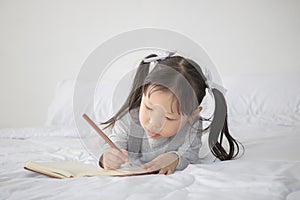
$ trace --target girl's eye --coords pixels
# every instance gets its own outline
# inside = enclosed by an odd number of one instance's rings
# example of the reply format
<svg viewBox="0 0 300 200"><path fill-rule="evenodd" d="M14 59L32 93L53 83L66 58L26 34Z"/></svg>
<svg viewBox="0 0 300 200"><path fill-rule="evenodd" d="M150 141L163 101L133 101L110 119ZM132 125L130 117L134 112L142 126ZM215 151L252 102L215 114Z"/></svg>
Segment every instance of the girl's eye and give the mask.
<svg viewBox="0 0 300 200"><path fill-rule="evenodd" d="M169 121L174 121L178 119L174 119L167 117L164 118ZM147 110L148 110L152 111L153 109L149 107L145 104L144 105Z"/></svg>
<svg viewBox="0 0 300 200"><path fill-rule="evenodd" d="M146 104L145 106L147 110L151 110L153 109L149 108Z"/></svg>
<svg viewBox="0 0 300 200"><path fill-rule="evenodd" d="M171 121L175 121L177 119L168 118L170 117L166 117L165 116L166 120Z"/></svg>

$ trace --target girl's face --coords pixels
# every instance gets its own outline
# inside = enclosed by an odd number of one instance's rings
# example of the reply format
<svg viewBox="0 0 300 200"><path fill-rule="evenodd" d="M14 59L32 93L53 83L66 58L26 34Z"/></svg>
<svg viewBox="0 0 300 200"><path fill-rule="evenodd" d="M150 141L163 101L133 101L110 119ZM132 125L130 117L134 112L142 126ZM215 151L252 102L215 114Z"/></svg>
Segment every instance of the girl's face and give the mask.
<svg viewBox="0 0 300 200"><path fill-rule="evenodd" d="M150 85L147 89L145 94L143 94L140 107L139 116L140 123L146 132L148 136L154 139L161 138L165 138L170 137L176 134L179 130L186 122L188 118L187 116L182 114L178 113L178 105L177 100L172 92L168 90L155 90L151 91L152 86Z"/></svg>

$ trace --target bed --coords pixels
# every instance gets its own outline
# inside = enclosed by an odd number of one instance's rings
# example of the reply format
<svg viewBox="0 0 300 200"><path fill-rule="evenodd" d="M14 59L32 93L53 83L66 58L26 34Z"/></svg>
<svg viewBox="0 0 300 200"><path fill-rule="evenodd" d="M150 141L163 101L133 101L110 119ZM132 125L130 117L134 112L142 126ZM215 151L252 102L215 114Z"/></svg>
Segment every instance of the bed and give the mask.
<svg viewBox="0 0 300 200"><path fill-rule="evenodd" d="M0 129L0 199L117 199L231 199L264 199L280 200L287 199L300 199L300 110L300 84L299 75L292 74L284 75L265 75L224 77L224 85L228 90L226 98L228 102L230 131L245 147L244 155L238 159L229 161L217 162L205 162L188 166L185 170L176 172L168 176L155 174L144 176L120 177L96 177L65 179L54 179L22 169L27 161L80 161L86 163L95 164L96 160L84 146L70 117L71 111L72 81L64 81L59 84L53 101L49 108L48 118L45 127L34 128Z"/></svg>

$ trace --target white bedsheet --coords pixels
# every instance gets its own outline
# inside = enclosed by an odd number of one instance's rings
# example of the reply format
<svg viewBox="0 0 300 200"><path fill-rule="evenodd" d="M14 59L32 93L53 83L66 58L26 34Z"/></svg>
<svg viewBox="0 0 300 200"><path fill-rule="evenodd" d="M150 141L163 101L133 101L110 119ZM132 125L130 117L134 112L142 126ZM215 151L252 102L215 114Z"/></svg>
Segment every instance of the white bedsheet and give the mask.
<svg viewBox="0 0 300 200"><path fill-rule="evenodd" d="M237 160L202 164L191 165L186 169L168 176L162 175L153 175L129 177L96 177L69 179L54 179L22 169L27 161L41 161L74 160L96 164L94 158L86 151L77 135L71 128L46 128L6 129L0 130L0 199L124 199L200 199L236 199L243 200L250 199L275 200L291 198L299 200L300 180L300 126L296 125L268 124L236 125L232 119L232 130L245 146L246 151L243 157Z"/></svg>

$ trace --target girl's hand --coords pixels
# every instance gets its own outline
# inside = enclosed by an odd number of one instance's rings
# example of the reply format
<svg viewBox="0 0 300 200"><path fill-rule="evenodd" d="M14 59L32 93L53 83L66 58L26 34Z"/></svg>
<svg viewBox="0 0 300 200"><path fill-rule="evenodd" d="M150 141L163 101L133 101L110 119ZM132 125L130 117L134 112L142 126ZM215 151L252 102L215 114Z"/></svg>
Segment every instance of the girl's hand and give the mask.
<svg viewBox="0 0 300 200"><path fill-rule="evenodd" d="M178 155L174 153L165 153L160 155L151 161L141 166L142 168L147 170L150 171L155 171L159 170L159 174L163 174L168 175L173 173L178 165L179 159Z"/></svg>
<svg viewBox="0 0 300 200"><path fill-rule="evenodd" d="M129 161L128 158L128 152L125 150L121 150L122 152L114 148L108 148L103 154L100 160L101 163L104 169L119 169L121 165Z"/></svg>

